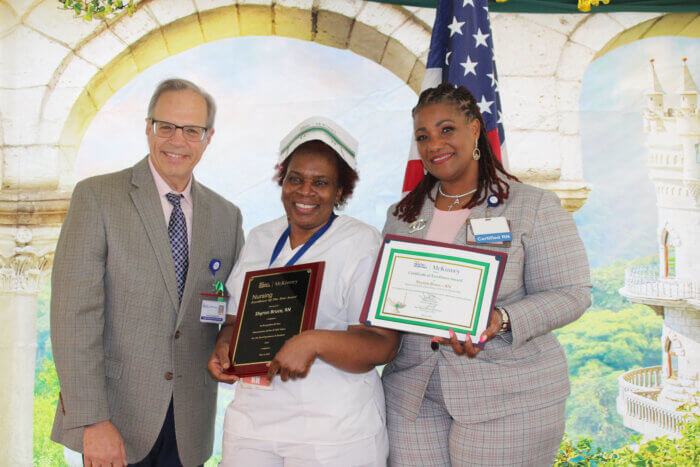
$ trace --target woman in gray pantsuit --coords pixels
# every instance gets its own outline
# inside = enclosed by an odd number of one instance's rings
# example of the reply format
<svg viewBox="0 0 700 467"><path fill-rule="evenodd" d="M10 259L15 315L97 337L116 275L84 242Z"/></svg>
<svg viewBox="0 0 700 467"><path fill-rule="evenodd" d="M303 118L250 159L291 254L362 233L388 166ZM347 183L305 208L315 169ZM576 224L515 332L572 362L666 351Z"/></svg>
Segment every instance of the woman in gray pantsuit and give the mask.
<svg viewBox="0 0 700 467"><path fill-rule="evenodd" d="M480 338L484 350L471 344L470 338L461 344L453 333L451 340L403 333L399 355L384 369L383 382L386 396L391 465L425 466L472 465L547 465L552 463L565 429L565 401L570 391L564 352L551 331L577 319L590 304L590 282L587 258L571 215L562 208L556 194L525 184L508 174L493 154L475 98L465 88L444 84L423 92L413 112L416 143L427 174L414 190L389 210L384 232L463 245L467 243L467 218L506 217L513 238L510 244L479 244L481 248L509 253L490 325Z"/></svg>

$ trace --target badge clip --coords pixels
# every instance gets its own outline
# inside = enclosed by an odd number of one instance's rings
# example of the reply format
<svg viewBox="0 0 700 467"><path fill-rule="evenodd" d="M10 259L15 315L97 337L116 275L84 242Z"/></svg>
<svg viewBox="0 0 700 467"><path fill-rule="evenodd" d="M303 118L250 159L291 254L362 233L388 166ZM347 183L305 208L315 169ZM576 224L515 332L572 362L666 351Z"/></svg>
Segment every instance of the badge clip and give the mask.
<svg viewBox="0 0 700 467"><path fill-rule="evenodd" d="M485 211L486 217L486 218L490 218L490 209L496 207L500 204L500 200L499 199L496 195L492 194L487 197L487 206Z"/></svg>
<svg viewBox="0 0 700 467"><path fill-rule="evenodd" d="M202 298L202 303L200 315L200 322L204 323L221 324L225 321L226 317L227 300L229 297L225 295L223 282L216 279L212 284L214 293L199 293ZM216 273L221 269L221 260L215 258L210 261L209 265L209 269L215 279Z"/></svg>

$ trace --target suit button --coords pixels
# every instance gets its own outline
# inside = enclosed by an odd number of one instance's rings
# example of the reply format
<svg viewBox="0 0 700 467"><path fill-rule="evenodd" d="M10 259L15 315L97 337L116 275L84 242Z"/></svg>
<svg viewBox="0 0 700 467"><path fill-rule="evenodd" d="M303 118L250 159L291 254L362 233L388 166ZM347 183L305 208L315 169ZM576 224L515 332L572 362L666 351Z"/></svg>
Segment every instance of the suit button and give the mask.
<svg viewBox="0 0 700 467"><path fill-rule="evenodd" d="M165 375L165 379L168 380L172 380L173 378L173 373L171 372L166 372Z"/></svg>
<svg viewBox="0 0 700 467"><path fill-rule="evenodd" d="M177 339L180 337L180 332L181 331L177 330L174 335L174 338Z"/></svg>

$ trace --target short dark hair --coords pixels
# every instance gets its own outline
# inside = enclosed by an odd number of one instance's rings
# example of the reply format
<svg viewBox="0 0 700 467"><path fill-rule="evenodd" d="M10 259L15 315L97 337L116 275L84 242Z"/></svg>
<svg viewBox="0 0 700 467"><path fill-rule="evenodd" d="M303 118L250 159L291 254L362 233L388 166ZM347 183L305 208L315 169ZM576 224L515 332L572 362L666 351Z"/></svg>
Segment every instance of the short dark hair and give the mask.
<svg viewBox="0 0 700 467"><path fill-rule="evenodd" d="M209 129L213 128L216 112L216 105L212 96L201 88L192 82L184 79L176 78L170 78L159 83L154 92L149 103L147 114L148 118L152 119L156 104L160 96L164 93L170 91L175 91L190 90L201 96L205 100L207 107L207 114L206 127Z"/></svg>
<svg viewBox="0 0 700 467"><path fill-rule="evenodd" d="M332 156L336 163L338 183L342 190L342 194L337 204L336 202L336 208L343 206L352 195L359 177L358 173L349 166L340 156L335 150L325 143L319 140L312 140L299 145L283 162L275 165L276 173L273 179L277 182L279 186L282 186L290 163L292 159L296 154L304 152L312 152L320 154Z"/></svg>

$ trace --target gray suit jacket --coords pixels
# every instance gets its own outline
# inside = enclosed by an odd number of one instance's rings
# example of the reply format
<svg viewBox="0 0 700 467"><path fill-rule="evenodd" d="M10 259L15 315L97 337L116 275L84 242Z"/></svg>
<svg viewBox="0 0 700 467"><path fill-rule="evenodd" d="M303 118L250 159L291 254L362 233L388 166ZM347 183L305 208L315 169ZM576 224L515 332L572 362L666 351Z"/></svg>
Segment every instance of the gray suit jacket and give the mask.
<svg viewBox="0 0 700 467"><path fill-rule="evenodd" d="M456 355L449 346L441 346L439 351L431 350L428 336L403 333L398 356L384 369L383 378L387 405L413 421L417 417L425 390L433 370L438 367L445 402L452 416L461 423L480 422L551 405L564 400L569 393L568 371L563 350L551 331L577 319L590 304L590 289L589 266L584 248L571 215L565 211L554 193L510 180L510 196L506 202L491 210L491 217L504 216L508 219L513 237L510 247L479 246L486 249L509 253L496 304L507 309L513 330L488 341L483 350L474 359ZM391 206L383 232L424 239L428 228L413 233L409 233L409 223L401 221L391 214L395 206ZM429 226L435 205L427 198L418 219L424 219ZM485 204L474 208L469 218L484 218L486 209ZM466 245L466 224L457 235L456 244Z"/></svg>
<svg viewBox="0 0 700 467"><path fill-rule="evenodd" d="M147 455L159 434L172 396L179 455L184 466L203 464L212 452L217 383L208 374L206 365L213 349L219 327L199 322L201 302L199 293L212 293L213 278L208 268L210 260L217 257L223 263L215 278L225 281L243 244L242 219L238 208L196 181L192 182L193 216L188 275L182 299L179 303L173 260L161 204L147 160L143 159L133 167L119 172L86 179L76 185L57 246L52 274L51 335L54 357L61 390L51 439L82 452L83 426L110 419L124 438L128 463L138 462Z"/></svg>

